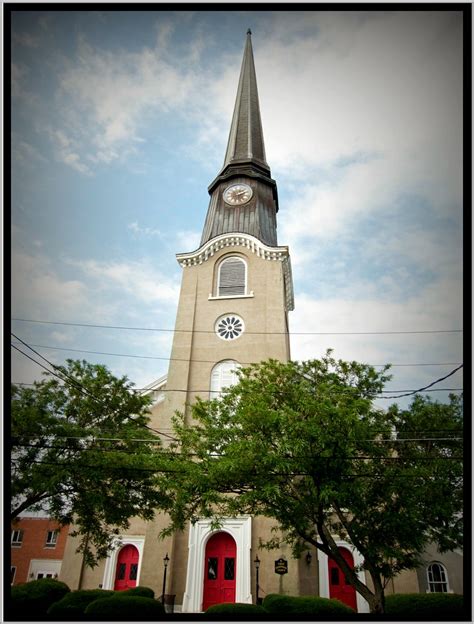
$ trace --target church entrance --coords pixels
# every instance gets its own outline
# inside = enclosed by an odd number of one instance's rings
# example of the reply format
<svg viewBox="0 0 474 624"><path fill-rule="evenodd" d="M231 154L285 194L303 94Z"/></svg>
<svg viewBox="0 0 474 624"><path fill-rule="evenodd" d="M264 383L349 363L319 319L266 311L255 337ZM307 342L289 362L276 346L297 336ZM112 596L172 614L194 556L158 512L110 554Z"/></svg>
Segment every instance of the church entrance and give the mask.
<svg viewBox="0 0 474 624"><path fill-rule="evenodd" d="M330 599L337 599L357 611L356 593L355 588L347 583L344 574L335 561L328 557L329 589ZM354 567L354 561L351 552L345 548L340 547L339 550L345 560L353 570Z"/></svg>
<svg viewBox="0 0 474 624"><path fill-rule="evenodd" d="M115 579L114 590L122 591L136 586L139 558L139 553L136 547L130 544L123 547L118 554Z"/></svg>
<svg viewBox="0 0 474 624"><path fill-rule="evenodd" d="M202 611L204 611L211 605L227 602L234 603L236 586L235 582L236 574L236 544L232 536L225 532L219 532L211 537L207 543L205 554L204 586Z"/></svg>

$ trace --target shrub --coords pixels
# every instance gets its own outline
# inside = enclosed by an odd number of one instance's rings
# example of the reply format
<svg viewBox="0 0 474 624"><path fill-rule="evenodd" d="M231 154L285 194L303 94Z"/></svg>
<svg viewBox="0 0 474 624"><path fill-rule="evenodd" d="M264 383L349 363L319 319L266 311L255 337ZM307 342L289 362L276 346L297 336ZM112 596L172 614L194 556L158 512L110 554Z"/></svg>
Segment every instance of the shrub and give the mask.
<svg viewBox="0 0 474 624"><path fill-rule="evenodd" d="M405 618L416 618L431 619L435 621L442 619L456 620L465 618L463 595L440 593L426 593L424 594L397 594L386 596L385 601L385 611L387 615Z"/></svg>
<svg viewBox="0 0 474 624"><path fill-rule="evenodd" d="M155 597L155 593L153 589L147 587L141 586L137 586L121 592L121 595L131 595L140 596L153 599Z"/></svg>
<svg viewBox="0 0 474 624"><path fill-rule="evenodd" d="M266 615L266 612L264 608L258 605L247 603L222 603L213 605L208 608L205 613L211 615L248 615L252 617Z"/></svg>
<svg viewBox="0 0 474 624"><path fill-rule="evenodd" d="M165 610L161 603L153 599L141 596L125 595L123 591L119 593L123 595L116 594L112 597L102 598L93 602L86 607L85 612L86 617L91 620L140 621L154 621L164 619Z"/></svg>
<svg viewBox="0 0 474 624"><path fill-rule="evenodd" d="M85 608L92 602L101 598L111 596L115 593L111 590L93 589L91 590L83 590L73 591L67 594L59 601L50 606L47 612L48 616L52 619L66 621L85 620Z"/></svg>
<svg viewBox="0 0 474 624"><path fill-rule="evenodd" d="M337 600L324 598L313 596L306 596L296 597L277 594L268 594L263 601L263 607L269 613L283 615L307 615L316 616L319 618L328 618L354 614L356 612L350 607Z"/></svg>
<svg viewBox="0 0 474 624"><path fill-rule="evenodd" d="M12 587L11 592L10 610L9 617L15 620L36 620L46 618L48 608L54 603L62 599L71 590L65 583L52 579L45 578Z"/></svg>

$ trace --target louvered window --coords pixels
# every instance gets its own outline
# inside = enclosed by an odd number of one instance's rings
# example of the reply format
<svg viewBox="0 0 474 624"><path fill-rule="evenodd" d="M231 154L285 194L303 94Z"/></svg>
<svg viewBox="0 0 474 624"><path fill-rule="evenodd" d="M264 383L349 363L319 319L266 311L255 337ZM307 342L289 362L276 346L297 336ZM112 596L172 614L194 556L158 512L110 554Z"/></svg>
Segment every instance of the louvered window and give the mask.
<svg viewBox="0 0 474 624"><path fill-rule="evenodd" d="M231 257L226 259L220 264L218 280L218 296L233 296L246 294L246 264L242 259L235 257Z"/></svg>
<svg viewBox="0 0 474 624"><path fill-rule="evenodd" d="M210 397L212 399L217 398L225 388L229 387L238 383L238 371L240 366L239 363L233 360L225 360L215 365L211 372Z"/></svg>

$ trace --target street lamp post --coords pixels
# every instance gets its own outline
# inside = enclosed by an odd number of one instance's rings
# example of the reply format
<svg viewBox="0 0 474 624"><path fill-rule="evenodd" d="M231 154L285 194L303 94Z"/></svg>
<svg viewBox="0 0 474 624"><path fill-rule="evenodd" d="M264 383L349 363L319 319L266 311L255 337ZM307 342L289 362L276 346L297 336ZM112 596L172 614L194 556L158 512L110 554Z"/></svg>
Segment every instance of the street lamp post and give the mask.
<svg viewBox="0 0 474 624"><path fill-rule="evenodd" d="M164 564L164 575L163 580L162 599L162 603L164 607L165 599L166 580L167 572L167 568L169 561L168 553L166 553L166 555L163 560Z"/></svg>
<svg viewBox="0 0 474 624"><path fill-rule="evenodd" d="M256 570L256 605L260 604L259 591L259 573L260 561L257 554L255 561L254 559L254 562Z"/></svg>

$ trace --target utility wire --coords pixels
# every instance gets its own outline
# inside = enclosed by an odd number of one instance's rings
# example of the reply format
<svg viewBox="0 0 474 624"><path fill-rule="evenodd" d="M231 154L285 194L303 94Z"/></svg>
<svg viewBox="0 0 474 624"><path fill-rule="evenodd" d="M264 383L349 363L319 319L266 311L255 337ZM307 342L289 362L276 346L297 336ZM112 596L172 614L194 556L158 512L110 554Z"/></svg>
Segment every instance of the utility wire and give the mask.
<svg viewBox="0 0 474 624"><path fill-rule="evenodd" d="M414 391L410 391L405 394L393 396L383 397L379 398L391 399L396 398L400 398L405 396L409 396L418 392L424 391L437 383L446 379L454 374L464 366L462 364L445 376L438 379L434 381L430 384L424 387Z"/></svg>
<svg viewBox="0 0 474 624"><path fill-rule="evenodd" d="M34 323L41 324L48 324L68 326L85 327L126 330L180 333L197 333L216 334L213 330L193 330L162 328L154 328L127 326L119 326L100 324L77 323L71 322L56 322L30 319L12 318L13 321ZM411 334L453 333L462 333L463 329L452 329L448 330L427 330L397 331L337 332L254 332L246 331L245 334L260 335L354 335L388 335Z"/></svg>
<svg viewBox="0 0 474 624"><path fill-rule="evenodd" d="M167 361L180 361L198 363L210 363L215 364L215 360L204 360L181 358L177 358L140 355L108 352L95 351L82 349L60 347L30 343L32 347L61 351L84 353L98 355L102 355L133 358L142 359L162 360ZM390 364L391 367L411 367L434 366L455 366L461 363L457 362L439 362L437 363L408 363ZM370 366L379 367L386 366L383 364L369 364ZM248 365L253 364L250 362L239 362L242 364Z"/></svg>
<svg viewBox="0 0 474 624"><path fill-rule="evenodd" d="M412 395L426 390L436 384L450 377L463 367L463 363L446 375L436 380L424 387L414 390L383 390L377 394L378 398L388 399L395 398L399 398ZM56 370L59 368L22 340L12 332L10 333L24 345L45 361ZM395 396L383 397L378 394L389 393L392 392L407 392L404 394ZM188 389L160 389L161 392L188 392ZM205 393L210 392L210 389L200 390L189 390L192 392L196 392ZM90 393L86 390L86 391L90 396L103 405L102 401ZM81 386L81 384L71 377L74 383ZM12 346L25 355L25 354L12 343ZM453 390L451 389L439 389L442 390Z"/></svg>
<svg viewBox="0 0 474 624"><path fill-rule="evenodd" d="M293 456L285 458L289 461L313 459L324 460L328 462L332 461L349 460L403 461L419 460L424 461L453 460L463 460L463 456L448 456L428 457L418 456L414 457L398 456L382 457L378 456L354 455L344 455L336 457L322 457L316 456ZM94 452L105 453L112 452L120 454L133 454L137 452L131 449L115 448L99 448L95 447L79 448L70 446L48 445L19 443L12 445L16 448L28 448L76 451L80 453L85 452ZM164 450L153 451L153 456L178 457L200 457L201 455L197 453L168 452ZM418 441L458 441L463 439L461 438L448 437L450 438L422 438ZM228 457L229 455L225 453L214 453L213 451L212 456L223 457Z"/></svg>
<svg viewBox="0 0 474 624"><path fill-rule="evenodd" d="M71 382L68 382L66 374L66 379L51 371L42 364L36 360L14 345L12 345L15 349L44 369L50 374L55 376L68 385L71 385ZM145 424L141 424L136 421L130 416L126 415L126 417L137 425L145 428L158 434L174 440L174 437L153 428ZM32 351L47 362L51 366L56 370L59 368L53 364L43 356L30 347L20 339L16 335L12 333L13 336L19 340ZM104 406L107 410L107 406L99 399L87 391L87 394L100 404ZM74 380L75 388L79 390L82 385L77 380Z"/></svg>
<svg viewBox="0 0 474 624"><path fill-rule="evenodd" d="M82 467L95 469L100 468L106 468L107 471L112 470L120 470L118 471L130 470L134 472L145 472L169 474L187 474L187 471L166 469L162 468L144 468L125 466L108 466L88 464L81 464ZM349 474L343 476L346 478L367 478L378 479L386 475L383 475L372 473L361 473L357 474ZM311 476L306 472L270 472L270 476L281 476L286 477L295 476L306 477ZM427 478L426 475L414 474L392 474L389 479L400 478L404 479L407 478ZM69 463L33 460L31 463L46 465L52 465L69 467Z"/></svg>

